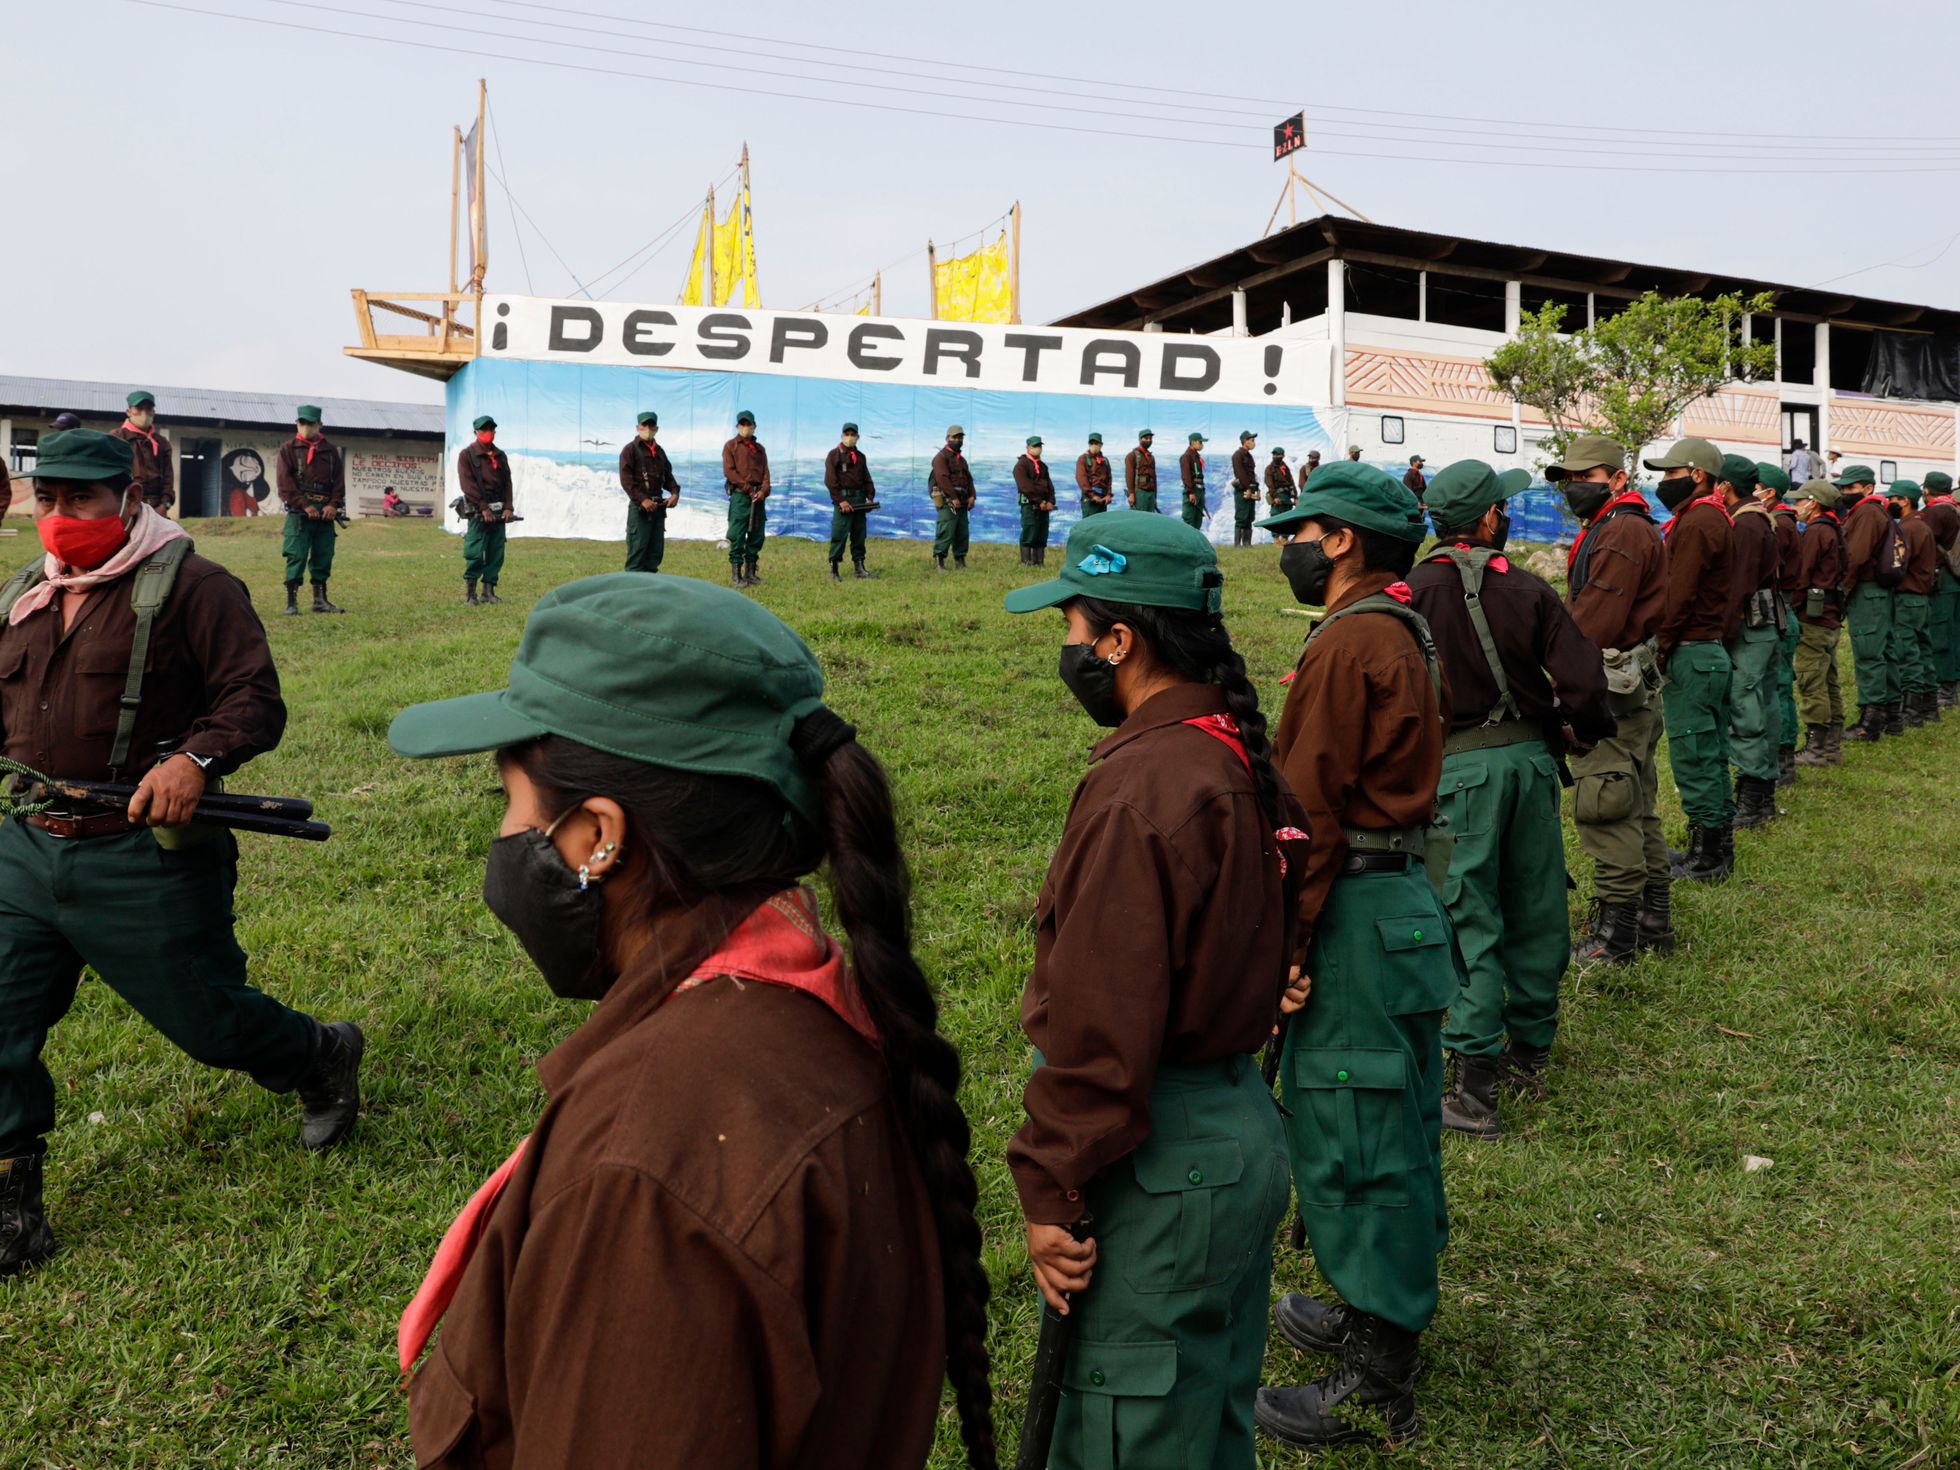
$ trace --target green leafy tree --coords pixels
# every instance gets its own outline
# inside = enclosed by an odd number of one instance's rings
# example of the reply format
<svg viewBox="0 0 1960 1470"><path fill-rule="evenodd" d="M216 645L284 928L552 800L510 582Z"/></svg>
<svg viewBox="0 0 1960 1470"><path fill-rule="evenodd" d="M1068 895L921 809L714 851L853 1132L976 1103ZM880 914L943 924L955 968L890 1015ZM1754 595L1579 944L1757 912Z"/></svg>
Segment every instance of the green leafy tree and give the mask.
<svg viewBox="0 0 1960 1470"><path fill-rule="evenodd" d="M1544 413L1552 429L1543 446L1555 459L1576 436L1587 431L1607 434L1628 446L1630 452L1668 436L1686 408L1733 382L1770 377L1776 364L1773 341L1743 342L1743 316L1768 314L1774 299L1767 291L1747 297L1732 293L1711 298L1665 297L1651 291L1586 329L1563 335L1565 307L1555 302L1521 316L1518 335L1485 360L1493 382L1516 401Z"/></svg>

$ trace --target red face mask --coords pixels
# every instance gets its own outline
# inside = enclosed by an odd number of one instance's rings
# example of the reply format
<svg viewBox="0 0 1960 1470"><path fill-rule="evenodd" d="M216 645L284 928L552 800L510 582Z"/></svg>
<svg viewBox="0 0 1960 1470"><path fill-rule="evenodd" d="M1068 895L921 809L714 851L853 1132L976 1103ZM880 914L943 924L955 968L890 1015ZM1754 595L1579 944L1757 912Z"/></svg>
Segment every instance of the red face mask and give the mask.
<svg viewBox="0 0 1960 1470"><path fill-rule="evenodd" d="M495 435L494 430L482 430L476 432L476 438L479 443L487 446L493 443Z"/></svg>
<svg viewBox="0 0 1960 1470"><path fill-rule="evenodd" d="M92 571L104 564L127 542L128 532L120 516L113 516L85 519L76 517L50 514L37 521L37 529L44 548L66 566L82 571Z"/></svg>

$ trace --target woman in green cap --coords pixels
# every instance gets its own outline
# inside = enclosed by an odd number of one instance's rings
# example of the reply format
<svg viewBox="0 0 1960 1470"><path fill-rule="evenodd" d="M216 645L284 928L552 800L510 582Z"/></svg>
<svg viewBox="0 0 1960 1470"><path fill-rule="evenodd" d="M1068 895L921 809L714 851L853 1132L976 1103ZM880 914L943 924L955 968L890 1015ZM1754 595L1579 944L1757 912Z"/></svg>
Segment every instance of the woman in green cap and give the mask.
<svg viewBox="0 0 1960 1470"><path fill-rule="evenodd" d="M1110 1466L1141 1467L1253 1467L1252 1403L1264 1348L1274 1232L1285 1209L1288 1175L1280 1118L1252 1057L1272 1033L1284 984L1291 898L1283 847L1305 837L1268 758L1264 714L1220 616L1222 578L1209 541L1175 520L1138 514L1078 522L1070 534L1059 579L1008 593L1009 612L1059 608L1065 626L1059 674L1093 720L1113 730L1093 751L1038 901L1035 963L1022 1000L1022 1021L1038 1063L1024 1094L1027 1118L1008 1149L1037 1282L1048 1306L1075 1319L1049 1467Z"/></svg>
<svg viewBox="0 0 1960 1470"><path fill-rule="evenodd" d="M971 1466L994 1466L983 1271L956 1050L936 1030L936 1000L911 950L909 880L884 769L822 700L823 676L807 646L777 618L735 593L692 580L621 573L575 581L546 595L529 617L507 690L411 708L394 721L390 744L410 757L495 750L508 805L491 848L483 895L558 994L600 1003L538 1067L549 1098L535 1129L453 1224L398 1332L405 1374L441 1320L442 1334L414 1377L409 1416L418 1466L922 1466L933 1440L942 1379L950 1376ZM798 880L824 862L852 961L822 928L814 895Z"/></svg>

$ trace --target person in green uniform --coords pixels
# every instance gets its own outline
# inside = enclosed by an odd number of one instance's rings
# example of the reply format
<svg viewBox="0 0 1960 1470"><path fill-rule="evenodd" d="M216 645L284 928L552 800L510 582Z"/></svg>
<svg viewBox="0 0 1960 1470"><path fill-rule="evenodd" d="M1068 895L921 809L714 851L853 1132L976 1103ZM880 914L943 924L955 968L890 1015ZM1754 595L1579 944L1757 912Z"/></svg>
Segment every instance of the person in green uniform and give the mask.
<svg viewBox="0 0 1960 1470"><path fill-rule="evenodd" d="M1155 436L1150 428L1139 431L1137 445L1125 457L1126 496L1131 509L1151 513L1157 513L1157 471L1152 448Z"/></svg>
<svg viewBox="0 0 1960 1470"><path fill-rule="evenodd" d="M1084 453L1077 458L1075 472L1079 493L1079 513L1084 518L1101 514L1108 510L1113 499L1112 468L1103 451L1103 439L1100 433L1090 433Z"/></svg>
<svg viewBox="0 0 1960 1470"><path fill-rule="evenodd" d="M728 497L727 538L731 571L731 584L739 588L762 585L757 569L766 531L766 501L772 489L766 450L756 436L756 422L753 413L744 409L737 414L735 436L723 444L722 465Z"/></svg>
<svg viewBox="0 0 1960 1470"><path fill-rule="evenodd" d="M859 433L857 424L847 421L841 428L840 443L826 455L825 486L834 503L829 546L830 580L841 581L840 567L847 540L853 563L855 578L866 579L874 575L866 569L866 519L876 499L875 486L864 455L857 448Z"/></svg>
<svg viewBox="0 0 1960 1470"><path fill-rule="evenodd" d="M1780 774L1775 671L1783 635L1779 600L1780 552L1773 516L1755 499L1757 463L1744 455L1723 455L1717 485L1732 522L1730 588L1733 607L1726 645L1731 667L1729 693L1729 750L1734 769L1734 826L1747 829L1776 820L1775 784Z"/></svg>
<svg viewBox="0 0 1960 1470"><path fill-rule="evenodd" d="M1029 435L1026 440L1025 453L1017 459L1013 469L1021 520L1020 536L1021 564L1029 566L1045 565L1051 515L1055 507L1055 494L1050 472L1042 458L1043 441L1040 435Z"/></svg>
<svg viewBox="0 0 1960 1470"><path fill-rule="evenodd" d="M1275 446L1265 472L1266 499L1268 507L1275 514L1290 510L1298 499L1298 493L1291 470L1286 460L1284 446Z"/></svg>
<svg viewBox="0 0 1960 1470"><path fill-rule="evenodd" d="M1310 843L1298 866L1300 888L1280 1066L1285 1123L1299 1209L1317 1266L1340 1298L1330 1303L1291 1293L1274 1308L1275 1325L1294 1347L1340 1356L1335 1369L1307 1384L1259 1390L1254 1417L1262 1430L1292 1445L1319 1446L1414 1433L1418 1344L1437 1307L1437 1263L1448 1233L1440 1154L1443 1012L1460 995L1461 977L1446 911L1424 867L1425 834L1434 817L1445 730L1441 680L1428 627L1408 603L1407 575L1426 526L1413 494L1377 468L1345 461L1316 471L1293 510L1259 523L1284 543L1279 564L1297 601L1326 607L1294 670L1274 744L1276 765L1307 813Z"/></svg>
<svg viewBox="0 0 1960 1470"><path fill-rule="evenodd" d="M1507 499L1530 483L1524 469L1499 474L1483 461L1465 460L1448 465L1426 484L1425 503L1439 543L1408 575L1413 607L1431 628L1451 703L1441 771L1439 807L1455 842L1444 894L1468 980L1450 1006L1442 1042L1455 1074L1442 1102L1443 1126L1489 1139L1498 1135L1500 1085L1540 1092L1557 1024L1559 983L1571 958L1559 768L1567 728L1584 749L1615 733L1601 651L1580 629L1551 585L1503 555L1509 528Z"/></svg>
<svg viewBox="0 0 1960 1470"><path fill-rule="evenodd" d="M625 570L657 573L664 558L666 512L679 502L680 492L667 452L657 443L658 417L651 410L637 415L635 437L620 450L619 471L621 488L628 498L626 534L627 548Z"/></svg>
<svg viewBox="0 0 1960 1470"><path fill-rule="evenodd" d="M964 432L962 426L953 423L947 430L944 446L934 455L929 476L930 498L936 513L935 537L933 547L933 570L941 572L947 571L946 558L950 554L954 557L954 570L965 570L969 546L969 521L976 496L973 476L963 454Z"/></svg>
<svg viewBox="0 0 1960 1470"><path fill-rule="evenodd" d="M1922 514L1934 532L1937 551L1937 589L1932 602L1930 626L1937 684L1936 709L1946 710L1960 707L1960 506L1955 506L1953 476L1935 470L1924 478L1925 498Z"/></svg>
<svg viewBox="0 0 1960 1470"><path fill-rule="evenodd" d="M246 587L222 567L196 554L182 529L146 504L132 481L134 457L124 440L81 428L43 436L34 468L33 516L42 552L0 590L0 746L7 758L54 778L134 784L126 810L67 809L64 802L0 821L0 1278L37 1266L59 1248L46 1212L42 1170L59 1094L42 1055L49 1033L71 1007L85 968L198 1063L246 1073L263 1089L301 1096L303 1147L320 1150L341 1140L356 1121L363 1036L350 1021L325 1025L254 988L235 932L236 844L228 830L190 825L209 783L277 746L287 721L276 669ZM112 1215L96 1220L90 1233L113 1250L135 1243ZM136 1227L139 1233L176 1235L183 1222L170 1213Z"/></svg>
<svg viewBox="0 0 1960 1470"><path fill-rule="evenodd" d="M1796 784L1796 749L1799 727L1795 703L1794 656L1800 640L1800 625L1795 609L1795 598L1801 590L1797 577L1802 526L1796 508L1786 499L1792 487L1789 474L1776 464L1757 461L1758 479L1757 502L1771 515L1776 534L1779 564L1777 587L1782 632L1776 662L1776 717L1779 769L1776 785L1782 788Z"/></svg>
<svg viewBox="0 0 1960 1470"><path fill-rule="evenodd" d="M1207 512L1205 473L1205 465L1202 449L1207 440L1201 433L1194 431L1188 437L1188 446L1180 458L1180 475L1182 487L1181 517L1186 525L1200 530L1205 526Z"/></svg>
<svg viewBox="0 0 1960 1470"><path fill-rule="evenodd" d="M1841 745L1845 718L1837 656L1843 618L1844 542L1838 515L1840 491L1828 480L1815 479L1802 483L1793 496L1804 530L1799 540L1794 582L1799 639L1795 670L1801 717L1808 728L1805 748L1795 757L1800 766L1817 767L1843 764Z"/></svg>
<svg viewBox="0 0 1960 1470"><path fill-rule="evenodd" d="M282 538L285 565L286 615L298 615L297 590L310 571L313 593L312 612L338 614L345 611L328 599L328 584L333 566L338 519L344 515L346 494L345 460L338 447L327 440L321 426L321 409L311 404L296 408L296 435L279 450L275 463L277 493L287 513Z"/></svg>
<svg viewBox="0 0 1960 1470"><path fill-rule="evenodd" d="M1918 512L1922 492L1917 482L1903 478L1893 481L1887 492L1888 508L1906 544L1906 575L1894 592L1893 629L1886 656L1895 670L1907 729L1938 721L1937 682L1931 643L1931 602L1937 590L1938 553L1933 530Z"/></svg>
<svg viewBox="0 0 1960 1470"><path fill-rule="evenodd" d="M1902 698L1886 655L1892 635L1893 591L1878 580L1878 562L1890 516L1888 504L1876 494L1876 473L1866 464L1848 464L1832 481L1842 494L1840 514L1844 533L1845 568L1844 573L1845 618L1852 648L1855 686L1861 717L1847 737L1856 742L1876 742L1889 733L1902 733L1903 725L1898 706Z"/></svg>
<svg viewBox="0 0 1960 1470"><path fill-rule="evenodd" d="M462 509L467 522L463 545L467 605L501 603L496 591L504 564L507 528L515 518L513 476L508 455L496 447L497 422L485 414L473 420L474 441L459 452L457 466L464 503Z"/></svg>
<svg viewBox="0 0 1960 1470"><path fill-rule="evenodd" d="M1008 1159L1025 1218L1028 1247L1042 1297L1074 1323L1048 1466L1053 1470L1253 1470L1257 1454L1250 1411L1264 1351L1274 1235L1285 1209L1289 1168L1280 1119L1253 1056L1270 1034L1286 980L1291 885L1284 851L1306 836L1269 760L1263 712L1221 618L1223 579L1206 538L1170 519L1126 514L1074 525L1058 579L1007 593L1009 612L1061 611L1061 679L1107 736L1093 748L1037 904L1036 954L1020 1013L1036 1059Z"/></svg>
<svg viewBox="0 0 1960 1470"><path fill-rule="evenodd" d="M1257 436L1253 431L1246 430L1239 437L1239 446L1232 456L1232 486L1234 517L1234 546L1248 546L1252 544L1253 521L1257 518L1261 489L1253 449Z"/></svg>

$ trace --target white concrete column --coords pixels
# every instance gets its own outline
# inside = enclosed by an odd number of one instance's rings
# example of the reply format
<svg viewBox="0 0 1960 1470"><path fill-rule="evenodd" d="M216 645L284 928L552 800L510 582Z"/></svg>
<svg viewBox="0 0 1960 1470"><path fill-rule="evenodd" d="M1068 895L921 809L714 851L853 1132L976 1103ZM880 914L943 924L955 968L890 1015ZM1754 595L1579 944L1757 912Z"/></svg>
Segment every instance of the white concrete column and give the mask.
<svg viewBox="0 0 1960 1470"><path fill-rule="evenodd" d="M1232 336L1240 338L1249 336L1247 295L1243 289L1231 292L1232 320Z"/></svg>
<svg viewBox="0 0 1960 1470"><path fill-rule="evenodd" d="M1425 269L1418 273L1419 300L1418 305L1418 321L1427 323L1428 319L1427 310L1427 283L1428 273Z"/></svg>
<svg viewBox="0 0 1960 1470"><path fill-rule="evenodd" d="M1831 445L1830 335L1828 323L1820 322L1815 325L1815 360L1813 383L1819 394L1818 445L1814 446L1822 464L1822 457Z"/></svg>
<svg viewBox="0 0 1960 1470"><path fill-rule="evenodd" d="M1328 298L1327 317L1330 348L1330 365L1329 404L1334 407L1344 407L1346 402L1346 351L1347 343L1345 313L1345 262L1337 257L1327 262L1327 280Z"/></svg>
<svg viewBox="0 0 1960 1470"><path fill-rule="evenodd" d="M1521 281L1517 279L1510 279L1505 282L1505 331L1507 336L1515 337L1519 330L1521 319Z"/></svg>

